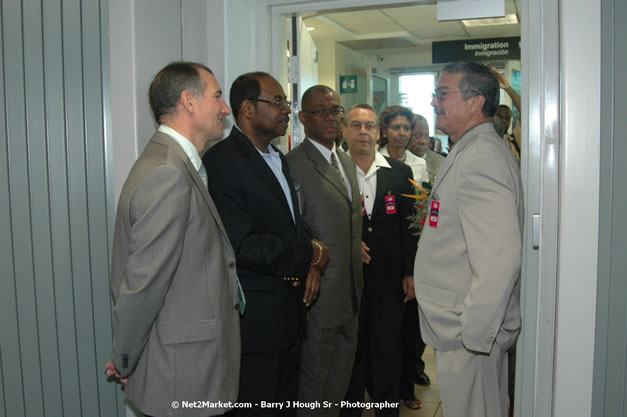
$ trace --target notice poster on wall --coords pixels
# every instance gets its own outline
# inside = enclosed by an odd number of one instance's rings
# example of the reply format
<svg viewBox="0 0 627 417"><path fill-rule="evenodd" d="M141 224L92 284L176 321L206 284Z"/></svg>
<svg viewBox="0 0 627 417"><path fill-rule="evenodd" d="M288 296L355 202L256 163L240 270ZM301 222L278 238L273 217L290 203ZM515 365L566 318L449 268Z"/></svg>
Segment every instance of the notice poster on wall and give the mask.
<svg viewBox="0 0 627 417"><path fill-rule="evenodd" d="M455 41L432 42L432 64L440 64L455 61L484 61L507 60L520 60L521 53L520 46L520 37L509 37L505 38L500 38L478 39Z"/></svg>

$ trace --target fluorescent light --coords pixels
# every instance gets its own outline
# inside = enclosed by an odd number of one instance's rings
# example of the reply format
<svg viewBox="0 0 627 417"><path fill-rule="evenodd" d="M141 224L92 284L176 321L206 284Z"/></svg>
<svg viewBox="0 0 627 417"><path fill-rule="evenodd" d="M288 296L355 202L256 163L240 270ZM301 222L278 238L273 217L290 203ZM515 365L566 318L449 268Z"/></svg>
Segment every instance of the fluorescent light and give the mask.
<svg viewBox="0 0 627 417"><path fill-rule="evenodd" d="M312 26L307 26L306 28L308 31L312 31L316 29L316 27Z"/></svg>
<svg viewBox="0 0 627 417"><path fill-rule="evenodd" d="M516 14L507 14L505 17L499 18L473 19L469 20L462 20L463 24L467 27L488 26L502 25L511 24L515 24L519 23L518 19Z"/></svg>

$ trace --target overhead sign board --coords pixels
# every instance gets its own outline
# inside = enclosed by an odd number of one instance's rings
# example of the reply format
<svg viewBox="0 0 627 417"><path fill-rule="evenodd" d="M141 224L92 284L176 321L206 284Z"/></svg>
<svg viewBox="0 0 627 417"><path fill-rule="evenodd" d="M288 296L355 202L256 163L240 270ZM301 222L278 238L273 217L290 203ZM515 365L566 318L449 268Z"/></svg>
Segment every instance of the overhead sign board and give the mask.
<svg viewBox="0 0 627 417"><path fill-rule="evenodd" d="M454 61L484 61L507 60L520 60L521 53L520 46L520 37L509 37L505 38L475 39L470 40L450 41L432 42L432 63L436 64L441 63L446 63Z"/></svg>

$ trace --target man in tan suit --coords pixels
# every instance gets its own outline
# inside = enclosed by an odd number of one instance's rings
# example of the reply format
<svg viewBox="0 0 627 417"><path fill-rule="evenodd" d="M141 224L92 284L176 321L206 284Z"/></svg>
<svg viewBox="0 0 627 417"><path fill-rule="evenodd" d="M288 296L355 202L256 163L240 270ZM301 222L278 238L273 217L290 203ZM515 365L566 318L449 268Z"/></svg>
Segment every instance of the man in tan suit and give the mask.
<svg viewBox="0 0 627 417"><path fill-rule="evenodd" d="M309 225L313 236L329 246L329 259L326 269L321 273L320 294L308 313L306 335L303 343L300 376L299 399L311 406L298 409L299 416L338 416L340 407L324 407L324 401L340 405L347 391L357 344L358 314L363 285L361 246L362 240L362 222L360 198L355 165L348 155L336 148L335 141L339 134L344 113L338 94L327 86L318 85L310 88L303 95L299 119L303 124L307 138L286 156L300 203L304 221Z"/></svg>
<svg viewBox="0 0 627 417"><path fill-rule="evenodd" d="M177 62L168 65L157 74L150 87L150 103L156 120L160 126L131 170L120 195L116 219L112 262L111 285L114 300L113 317L113 358L106 365L108 375L114 375L126 383L127 398L144 413L154 416L206 416L222 414L230 409L237 398L240 352L239 314L245 304L239 296L234 253L212 199L207 190L206 175L199 154L208 141L222 137L222 121L230 112L222 97L220 87L209 69L201 64ZM203 401L200 408L187 408L188 402Z"/></svg>
<svg viewBox="0 0 627 417"><path fill-rule="evenodd" d="M507 350L514 344L521 325L519 301L523 219L523 196L518 164L494 129L491 120L499 101L499 83L489 69L481 64L459 62L447 65L440 76L432 103L437 117L437 127L448 134L454 146L441 167L432 190L428 214L419 244L415 265L415 290L418 300L421 331L425 342L436 350L437 371L444 414L448 417L503 417L507 415Z"/></svg>

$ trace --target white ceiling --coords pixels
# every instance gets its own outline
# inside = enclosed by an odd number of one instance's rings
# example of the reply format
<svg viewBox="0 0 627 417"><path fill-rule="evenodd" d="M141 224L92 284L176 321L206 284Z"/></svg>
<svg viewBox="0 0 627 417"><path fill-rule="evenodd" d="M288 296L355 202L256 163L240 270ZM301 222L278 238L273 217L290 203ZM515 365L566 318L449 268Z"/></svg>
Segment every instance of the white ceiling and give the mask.
<svg viewBox="0 0 627 417"><path fill-rule="evenodd" d="M324 13L303 17L305 25L316 27L310 33L315 42L334 40L349 48L367 53L393 53L395 49L400 50L430 44L434 41L520 36L520 24L476 27L466 28L461 21L437 22L437 6L433 4L391 8L371 9L355 11ZM506 14L515 13L520 18L519 0L505 0Z"/></svg>

